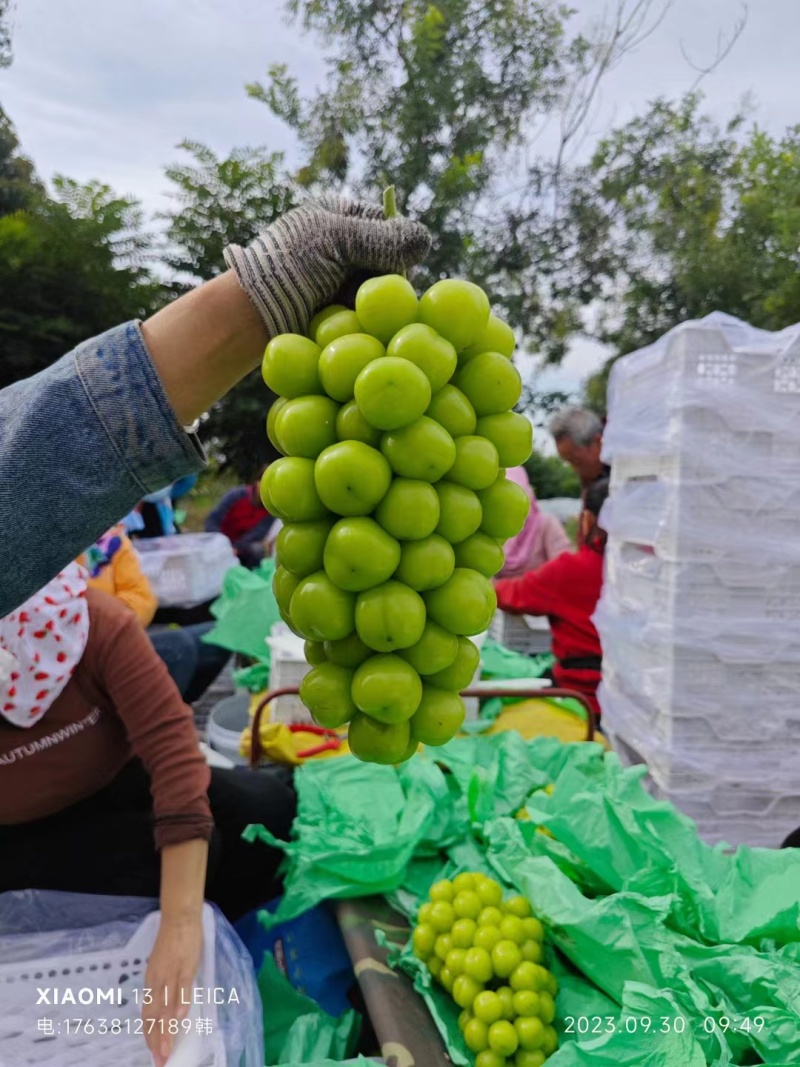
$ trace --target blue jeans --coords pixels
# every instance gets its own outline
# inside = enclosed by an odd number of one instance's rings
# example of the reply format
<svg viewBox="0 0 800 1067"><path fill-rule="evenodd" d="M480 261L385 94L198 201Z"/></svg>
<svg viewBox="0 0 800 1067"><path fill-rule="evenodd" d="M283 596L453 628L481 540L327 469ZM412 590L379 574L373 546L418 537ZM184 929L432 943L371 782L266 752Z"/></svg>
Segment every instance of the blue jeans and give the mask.
<svg viewBox="0 0 800 1067"><path fill-rule="evenodd" d="M216 625L209 622L173 629L161 630L149 633L152 644L163 661L186 703L192 704L201 697L226 665L231 656L230 652L217 646L204 642L200 639Z"/></svg>

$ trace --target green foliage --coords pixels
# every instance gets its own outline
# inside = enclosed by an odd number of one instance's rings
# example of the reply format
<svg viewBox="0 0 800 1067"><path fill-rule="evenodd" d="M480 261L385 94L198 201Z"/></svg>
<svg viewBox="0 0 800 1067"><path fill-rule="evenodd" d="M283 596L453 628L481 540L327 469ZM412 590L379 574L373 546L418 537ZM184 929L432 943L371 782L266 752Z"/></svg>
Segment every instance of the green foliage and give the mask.
<svg viewBox="0 0 800 1067"><path fill-rule="evenodd" d="M775 138L754 127L745 133L739 114L724 129L700 112L700 98L691 95L677 104L658 100L645 114L617 131L599 146L590 164L574 185L572 214L582 266L603 283L604 300L597 335L621 355L647 345L681 322L721 310L766 329L777 330L800 320L800 274L798 270L798 234L800 230L800 125ZM597 410L603 410L608 366L588 383L586 401Z"/></svg>
<svg viewBox="0 0 800 1067"><path fill-rule="evenodd" d="M173 208L166 214L168 248L167 261L173 269L196 280L208 280L224 269L223 250L228 243L247 244L268 224L295 204L295 191L283 173L283 157L262 148L237 148L227 158L220 158L204 144L186 141L179 146L190 154L190 162L171 166L165 171L172 184ZM266 414L273 397L264 384L259 372L254 372L229 393L211 412L204 433L222 462L244 479L252 479L256 466L275 455L265 433Z"/></svg>
<svg viewBox="0 0 800 1067"><path fill-rule="evenodd" d="M0 69L10 66L12 59L11 32L8 20L11 7L11 0L0 0Z"/></svg>
<svg viewBox="0 0 800 1067"><path fill-rule="evenodd" d="M607 414L607 390L610 373L617 356L606 361L602 368L587 379L584 386L584 392L581 405L603 417Z"/></svg>
<svg viewBox="0 0 800 1067"><path fill-rule="evenodd" d="M267 83L247 86L251 96L262 101L298 134L306 158L295 179L311 191L340 185L374 199L383 185L395 184L400 213L414 215L430 228L434 236L433 250L417 276L423 286L444 275L466 275L486 285L494 302L504 307L512 322L547 342L560 355L576 317L562 298L552 307L554 293L547 279L547 264L561 254L561 245L549 235L551 219L541 207L550 171L530 158L534 127L559 108L567 85L588 60L585 40L567 40L566 27L572 12L550 0L370 0L287 0L286 8L306 30L315 32L329 52L329 73L325 87L305 98L285 65L271 67ZM518 181L526 197L509 187Z"/></svg>
<svg viewBox="0 0 800 1067"><path fill-rule="evenodd" d="M581 494L581 482L574 470L557 456L546 456L534 451L525 467L536 495L540 499L549 499L557 497L579 498Z"/></svg>
<svg viewBox="0 0 800 1067"><path fill-rule="evenodd" d="M18 153L19 143L14 127L5 112L0 106L0 217L10 214L27 206L33 197L41 188L35 179L32 163ZM2 31L0 27L0 55L2 52ZM0 15L2 15L2 4L0 0Z"/></svg>
<svg viewBox="0 0 800 1067"><path fill-rule="evenodd" d="M130 318L145 316L153 311L162 291L143 263L148 240L142 229L142 214L136 202L117 197L107 186L96 183L83 184L57 177L52 198L32 181L21 202L26 206L0 218L0 388L39 371L80 342Z"/></svg>
<svg viewBox="0 0 800 1067"><path fill-rule="evenodd" d="M169 222L167 233L169 248L166 259L174 270L201 280L208 280L224 269L223 250L227 244L248 244L264 226L294 205L294 192L282 175L283 157L278 153L269 153L263 148L236 148L224 159L218 158L213 151L201 143L185 141L179 146L190 155L192 161L167 167L166 174L173 186L171 194L176 206L164 216Z"/></svg>
<svg viewBox="0 0 800 1067"><path fill-rule="evenodd" d="M521 398L515 410L528 416L535 426L545 426L553 414L565 407L575 402L575 396L560 390L545 391L536 389L531 383L524 383Z"/></svg>
<svg viewBox="0 0 800 1067"><path fill-rule="evenodd" d="M224 471L235 471L238 481L251 481L260 466L279 457L266 435L266 419L270 406L276 398L264 383L259 369L249 375L212 409L203 429L203 436Z"/></svg>

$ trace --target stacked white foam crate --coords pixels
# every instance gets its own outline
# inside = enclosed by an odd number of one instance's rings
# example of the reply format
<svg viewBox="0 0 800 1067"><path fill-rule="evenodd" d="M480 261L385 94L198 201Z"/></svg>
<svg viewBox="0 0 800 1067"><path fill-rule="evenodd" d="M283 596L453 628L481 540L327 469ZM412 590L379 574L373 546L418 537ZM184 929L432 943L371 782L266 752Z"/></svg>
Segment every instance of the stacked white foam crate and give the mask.
<svg viewBox="0 0 800 1067"><path fill-rule="evenodd" d="M800 326L772 335L720 314L675 329L655 344L617 362L612 373L604 456L612 465L612 490L602 518L609 535L604 591L596 618L603 645L604 679L600 692L604 726L624 761L647 762L652 789L694 819L706 841L773 847L800 824Z"/></svg>

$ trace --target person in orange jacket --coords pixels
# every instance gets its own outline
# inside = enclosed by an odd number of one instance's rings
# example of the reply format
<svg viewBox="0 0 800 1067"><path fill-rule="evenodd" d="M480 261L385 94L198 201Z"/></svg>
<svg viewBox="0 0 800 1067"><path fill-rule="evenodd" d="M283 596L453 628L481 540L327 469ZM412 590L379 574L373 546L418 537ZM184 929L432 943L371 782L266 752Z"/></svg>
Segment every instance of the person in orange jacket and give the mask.
<svg viewBox="0 0 800 1067"><path fill-rule="evenodd" d="M110 529L76 561L89 573L87 583L90 587L113 596L132 610L144 628L149 627L156 613L158 601L142 568L139 556L120 524ZM201 640L213 627L213 623L201 623L176 629L172 628L148 630L150 641L166 665L184 700L190 704L198 701L230 659L230 652Z"/></svg>
<svg viewBox="0 0 800 1067"><path fill-rule="evenodd" d="M89 575L87 584L93 588L114 596L134 612L144 628L152 624L158 605L157 599L147 578L142 570L139 558L123 527L119 525L112 528L80 556L77 562L87 570Z"/></svg>

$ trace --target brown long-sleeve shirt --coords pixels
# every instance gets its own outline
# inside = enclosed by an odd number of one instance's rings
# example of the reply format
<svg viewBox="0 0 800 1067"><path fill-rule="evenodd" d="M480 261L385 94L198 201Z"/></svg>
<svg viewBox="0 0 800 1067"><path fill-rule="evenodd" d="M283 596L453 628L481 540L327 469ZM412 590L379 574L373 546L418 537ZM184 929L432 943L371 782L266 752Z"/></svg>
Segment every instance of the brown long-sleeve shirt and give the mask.
<svg viewBox="0 0 800 1067"><path fill-rule="evenodd" d="M210 772L201 753L191 713L133 612L107 594L90 589L87 594L90 628L86 650L71 680L44 716L30 729L17 728L0 717L0 824L18 824L49 816L87 797L109 784L133 755L140 757L151 778L157 847L210 836L213 826L207 794Z"/></svg>

